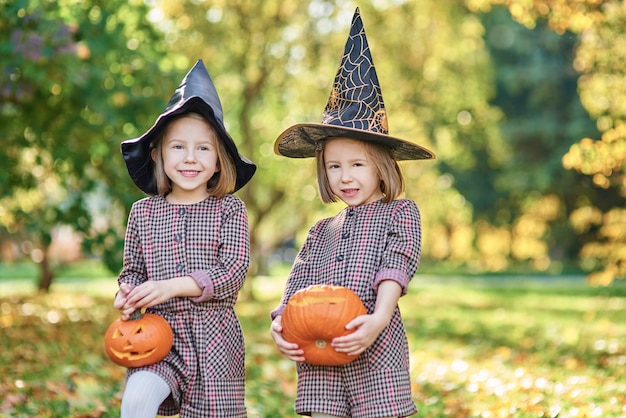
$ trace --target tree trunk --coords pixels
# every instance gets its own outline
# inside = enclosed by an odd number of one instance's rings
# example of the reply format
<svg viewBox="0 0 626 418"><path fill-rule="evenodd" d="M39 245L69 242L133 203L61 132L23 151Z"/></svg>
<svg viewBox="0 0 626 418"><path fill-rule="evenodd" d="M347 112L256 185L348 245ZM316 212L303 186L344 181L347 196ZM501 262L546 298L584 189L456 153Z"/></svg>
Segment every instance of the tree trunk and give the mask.
<svg viewBox="0 0 626 418"><path fill-rule="evenodd" d="M45 248L43 258L40 264L40 274L38 286L38 291L41 293L49 293L50 289L54 276L54 274L51 268L47 253L47 248Z"/></svg>

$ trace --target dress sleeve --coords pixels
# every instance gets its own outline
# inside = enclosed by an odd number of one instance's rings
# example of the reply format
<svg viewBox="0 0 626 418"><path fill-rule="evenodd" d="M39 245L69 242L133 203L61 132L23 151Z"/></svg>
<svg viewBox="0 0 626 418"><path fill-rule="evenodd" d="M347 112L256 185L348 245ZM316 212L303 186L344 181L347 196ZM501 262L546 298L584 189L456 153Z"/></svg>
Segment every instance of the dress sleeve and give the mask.
<svg viewBox="0 0 626 418"><path fill-rule="evenodd" d="M243 201L233 195L229 195L222 200L221 219L219 234L218 250L216 263L210 268L206 270L192 272L190 275L203 290L202 295L190 299L195 302L201 302L213 299L223 299L238 293L243 285L250 263L250 253L249 232L247 212Z"/></svg>
<svg viewBox="0 0 626 418"><path fill-rule="evenodd" d="M384 280L393 280L399 283L402 288L402 295L406 294L409 282L416 272L419 264L421 249L421 222L419 210L416 204L410 200L403 200L396 208L387 236L387 243L382 258L381 266L374 279L373 288L376 293L379 285Z"/></svg>
<svg viewBox="0 0 626 418"><path fill-rule="evenodd" d="M118 284L126 283L133 287L135 287L147 280L147 270L140 238L138 220L140 210L137 204L134 203L129 214L125 235L123 259L123 266L118 278Z"/></svg>

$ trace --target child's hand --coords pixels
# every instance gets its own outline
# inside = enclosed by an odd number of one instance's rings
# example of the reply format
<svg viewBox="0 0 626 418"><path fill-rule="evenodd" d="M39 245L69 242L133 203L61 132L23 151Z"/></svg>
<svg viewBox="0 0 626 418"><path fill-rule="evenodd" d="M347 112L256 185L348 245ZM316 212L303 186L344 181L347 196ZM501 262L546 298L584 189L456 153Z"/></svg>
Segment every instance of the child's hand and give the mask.
<svg viewBox="0 0 626 418"><path fill-rule="evenodd" d="M135 309L132 307L127 305L128 301L128 294L132 291L133 287L126 283L122 283L116 296L113 304L114 308L119 310L123 320L128 320L131 314Z"/></svg>
<svg viewBox="0 0 626 418"><path fill-rule="evenodd" d="M373 314L359 316L351 321L346 326L346 330L356 329L353 333L342 337L334 338L331 344L337 352L341 352L351 355L359 355L375 342L378 336L389 323L395 310L397 307L397 303L402 291L401 287L395 280L384 280L379 284L376 305Z"/></svg>
<svg viewBox="0 0 626 418"><path fill-rule="evenodd" d="M282 335L282 324L281 326L282 315L278 315L271 323L270 332L273 339L279 351L285 356L289 359L296 362L302 362L306 360L303 356L303 350L299 349L298 345L294 343L290 343L285 340Z"/></svg>
<svg viewBox="0 0 626 418"><path fill-rule="evenodd" d="M138 309L151 307L164 302L171 298L172 294L170 293L172 280L166 280L160 281L148 280L130 290L126 297L126 301L124 308L132 309L131 312Z"/></svg>
<svg viewBox="0 0 626 418"><path fill-rule="evenodd" d="M349 355L358 355L365 351L368 347L372 345L378 336L389 322L388 319L381 318L381 315L371 314L369 315L361 315L351 321L346 325L346 329L357 329L352 333L345 336L334 338L331 343L332 347L338 352L345 353Z"/></svg>

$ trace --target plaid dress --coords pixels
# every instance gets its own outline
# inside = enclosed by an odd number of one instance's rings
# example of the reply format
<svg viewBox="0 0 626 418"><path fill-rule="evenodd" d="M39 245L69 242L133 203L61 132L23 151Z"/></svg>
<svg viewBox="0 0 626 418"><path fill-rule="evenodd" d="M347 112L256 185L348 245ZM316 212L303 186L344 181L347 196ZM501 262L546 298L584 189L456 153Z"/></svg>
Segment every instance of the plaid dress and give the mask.
<svg viewBox="0 0 626 418"><path fill-rule="evenodd" d="M421 243L421 227L418 207L413 201L401 199L388 203L378 201L360 206L346 208L334 217L319 221L310 231L294 262L280 306L272 313L273 317L281 313L290 297L298 290L314 284L328 284L348 287L357 293L370 313L374 310L379 282L390 279L397 281L405 294L409 281L416 272L419 262ZM297 363L298 383L295 411L303 416L313 412L320 412L336 416L359 418L397 416L409 416L417 412L411 393L408 342L398 307L397 306L389 324L380 334L372 345L354 361L344 366L328 367Z"/></svg>
<svg viewBox="0 0 626 418"><path fill-rule="evenodd" d="M244 338L233 307L249 266L249 235L246 209L242 201L231 194L222 198L210 197L196 204L186 205L171 204L161 195L140 200L134 204L129 215L125 239L124 266L117 281L136 286L147 280L161 280L188 275L194 278L203 291L200 297L176 297L148 310L166 318L174 332L173 348L164 360L153 365L128 369L128 376L139 370L148 370L162 377L170 386L171 394L160 407L159 415L180 414L180 418L193 417L246 417L245 391Z"/></svg>

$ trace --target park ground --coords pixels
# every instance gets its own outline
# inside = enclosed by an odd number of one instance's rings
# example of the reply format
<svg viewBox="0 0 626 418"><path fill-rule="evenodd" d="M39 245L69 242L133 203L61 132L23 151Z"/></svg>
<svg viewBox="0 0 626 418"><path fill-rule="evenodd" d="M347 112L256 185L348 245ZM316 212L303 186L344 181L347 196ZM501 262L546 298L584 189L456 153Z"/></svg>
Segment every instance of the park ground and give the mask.
<svg viewBox="0 0 626 418"><path fill-rule="evenodd" d="M626 285L618 282L609 287L589 287L582 276L443 276L418 274L400 303L409 338L414 399L420 410L416 417L626 417ZM103 352L102 337L109 324L118 316L111 305L116 286L115 278L103 275L97 267L84 266L68 270L57 280L49 294L36 294L30 271L0 265L0 417L119 417L119 405L124 379L124 369L111 363ZM246 399L250 418L292 417L296 382L293 364L277 354L268 332L269 313L278 302L284 281L282 272L274 277L254 277L236 307L245 333L247 349L247 376Z"/></svg>

